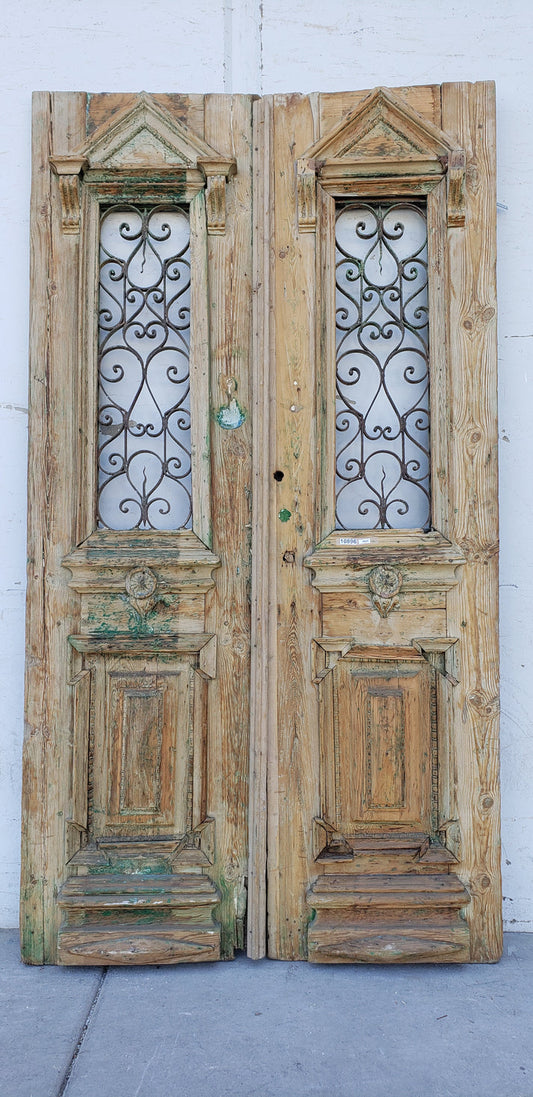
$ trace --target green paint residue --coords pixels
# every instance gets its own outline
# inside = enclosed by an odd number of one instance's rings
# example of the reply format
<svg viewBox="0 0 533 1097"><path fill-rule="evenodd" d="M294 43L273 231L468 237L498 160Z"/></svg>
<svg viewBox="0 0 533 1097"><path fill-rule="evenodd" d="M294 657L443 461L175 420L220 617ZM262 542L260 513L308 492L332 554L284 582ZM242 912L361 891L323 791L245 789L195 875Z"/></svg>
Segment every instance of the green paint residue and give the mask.
<svg viewBox="0 0 533 1097"><path fill-rule="evenodd" d="M246 416L243 409L236 398L232 398L227 405L221 406L216 414L216 420L222 429L230 430L234 430L238 428L244 423Z"/></svg>
<svg viewBox="0 0 533 1097"><path fill-rule="evenodd" d="M280 521L285 522L289 520L291 516L291 512L286 508L282 508L279 513L278 517L279 517Z"/></svg>

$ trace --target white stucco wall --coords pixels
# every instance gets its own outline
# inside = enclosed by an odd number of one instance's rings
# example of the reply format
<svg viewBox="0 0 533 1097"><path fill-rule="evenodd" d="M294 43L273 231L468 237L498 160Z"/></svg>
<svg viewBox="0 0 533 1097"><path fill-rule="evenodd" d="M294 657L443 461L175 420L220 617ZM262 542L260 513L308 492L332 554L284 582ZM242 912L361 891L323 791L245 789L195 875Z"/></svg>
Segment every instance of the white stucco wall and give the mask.
<svg viewBox="0 0 533 1097"><path fill-rule="evenodd" d="M27 0L6 5L0 21L1 156L0 221L3 232L0 303L0 477L2 528L0 551L0 927L17 923L23 680L27 386L28 219L30 184L30 94L33 89L108 91L232 91L255 92L336 90L458 80L496 79L498 102L498 201L507 208L499 211L499 324L500 370L502 728L503 858L506 929L533 929L533 858L530 831L533 821L533 405L531 391L533 386L532 251L525 242L533 200L533 17L530 0L466 0L460 5L440 0L390 0L381 6L373 0L235 0L233 7L208 0Z"/></svg>

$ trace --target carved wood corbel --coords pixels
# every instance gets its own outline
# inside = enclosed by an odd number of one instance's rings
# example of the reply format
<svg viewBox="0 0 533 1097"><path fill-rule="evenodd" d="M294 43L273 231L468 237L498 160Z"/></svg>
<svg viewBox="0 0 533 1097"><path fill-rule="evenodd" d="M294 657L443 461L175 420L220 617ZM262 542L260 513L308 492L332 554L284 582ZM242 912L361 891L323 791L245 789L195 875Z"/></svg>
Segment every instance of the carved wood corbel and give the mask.
<svg viewBox="0 0 533 1097"><path fill-rule="evenodd" d="M202 170L206 179L206 198L207 230L209 235L225 235L226 208L226 182L236 171L235 160L216 160L198 159L198 165Z"/></svg>
<svg viewBox="0 0 533 1097"><path fill-rule="evenodd" d="M314 232L316 228L316 188L317 184L316 177L317 166L315 160L301 159L297 161L297 188L298 210L298 224L300 232Z"/></svg>
<svg viewBox="0 0 533 1097"><path fill-rule="evenodd" d="M448 161L448 227L462 227L465 223L465 192L466 158L464 150L459 149L451 152Z"/></svg>
<svg viewBox="0 0 533 1097"><path fill-rule="evenodd" d="M75 156L54 156L50 158L50 163L55 173L58 177L62 211L62 229L64 234L75 235L79 234L80 224L80 174L87 166L88 162L86 158Z"/></svg>
<svg viewBox="0 0 533 1097"><path fill-rule="evenodd" d="M458 639L454 637L439 637L435 638L425 637L423 638L413 638L412 643L415 648L437 671L441 676L447 680L454 686L459 684L458 679L450 671L447 664L447 658L448 654L458 642Z"/></svg>

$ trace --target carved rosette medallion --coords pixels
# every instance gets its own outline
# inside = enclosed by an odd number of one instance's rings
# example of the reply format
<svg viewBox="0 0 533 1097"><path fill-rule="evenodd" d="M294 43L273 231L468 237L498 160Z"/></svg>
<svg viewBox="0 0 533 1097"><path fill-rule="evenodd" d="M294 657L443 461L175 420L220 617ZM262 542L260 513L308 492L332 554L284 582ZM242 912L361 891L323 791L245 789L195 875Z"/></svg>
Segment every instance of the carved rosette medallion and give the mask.
<svg viewBox="0 0 533 1097"><path fill-rule="evenodd" d="M125 585L126 591L130 602L138 614L143 618L152 609L156 601L155 594L157 587L157 578L151 569L146 567L132 569L126 576Z"/></svg>
<svg viewBox="0 0 533 1097"><path fill-rule="evenodd" d="M395 568L388 565L379 565L372 570L368 577L369 586L372 593L372 601L382 618L386 618L392 610L398 606L399 600L397 596L402 586L402 574Z"/></svg>

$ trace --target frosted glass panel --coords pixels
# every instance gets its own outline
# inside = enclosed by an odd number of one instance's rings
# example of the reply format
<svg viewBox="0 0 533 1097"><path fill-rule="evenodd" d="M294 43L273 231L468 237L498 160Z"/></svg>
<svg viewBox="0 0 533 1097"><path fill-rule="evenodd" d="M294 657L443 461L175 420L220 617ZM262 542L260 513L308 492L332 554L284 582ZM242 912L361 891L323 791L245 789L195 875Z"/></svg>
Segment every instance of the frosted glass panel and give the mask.
<svg viewBox="0 0 533 1097"><path fill-rule="evenodd" d="M336 528L355 529L388 528L430 528L429 399L427 259L427 226L424 206L411 203L372 204L359 201L337 206L336 229Z"/></svg>
<svg viewBox="0 0 533 1097"><path fill-rule="evenodd" d="M157 206L149 208L128 206L108 208L102 213L100 233L99 344L98 491L98 526L118 530L178 529L192 525L189 363L190 310L190 237L188 213L178 207Z"/></svg>

